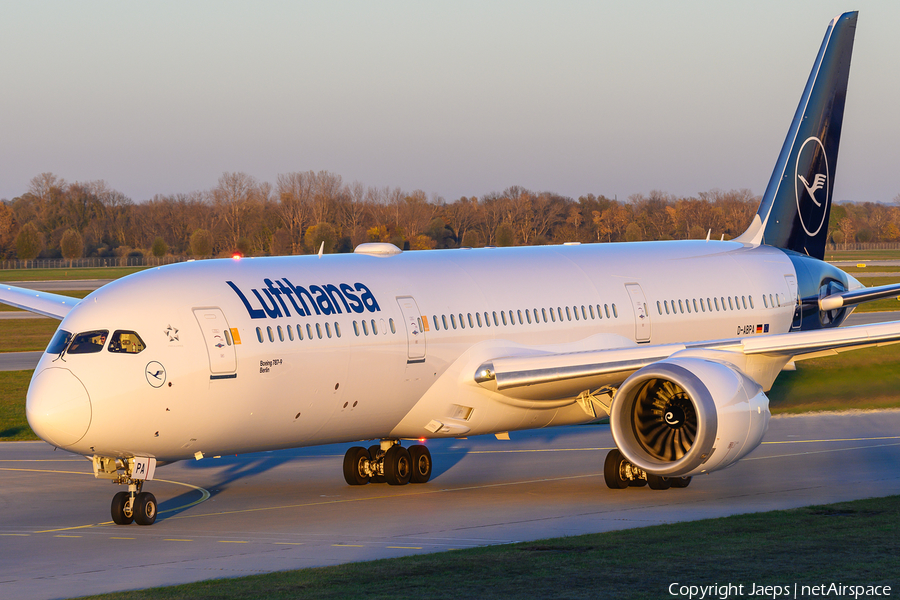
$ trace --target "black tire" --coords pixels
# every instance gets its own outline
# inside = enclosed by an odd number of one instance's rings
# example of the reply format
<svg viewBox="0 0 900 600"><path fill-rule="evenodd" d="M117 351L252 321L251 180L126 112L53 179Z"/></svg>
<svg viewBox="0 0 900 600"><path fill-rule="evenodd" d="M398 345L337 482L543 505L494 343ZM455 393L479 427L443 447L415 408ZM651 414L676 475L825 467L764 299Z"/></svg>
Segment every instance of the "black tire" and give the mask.
<svg viewBox="0 0 900 600"><path fill-rule="evenodd" d="M131 509L127 509L127 505L130 495L128 492L118 492L113 498L111 505L111 514L113 522L118 525L130 525L134 520L134 511Z"/></svg>
<svg viewBox="0 0 900 600"><path fill-rule="evenodd" d="M423 445L414 445L409 448L409 452L411 459L411 472L410 483L425 483L429 481L432 474L432 466L433 468L432 458L429 449Z"/></svg>
<svg viewBox="0 0 900 600"><path fill-rule="evenodd" d="M366 448L360 447L351 447L345 454L343 462L343 472L345 480L349 485L364 485L369 482L369 478L365 470L366 465L369 460L369 454Z"/></svg>
<svg viewBox="0 0 900 600"><path fill-rule="evenodd" d="M378 459L378 455L381 453L381 449L380 445L373 445L368 448L368 452L370 460L374 461ZM383 475L375 474L370 477L370 483L385 483L385 479Z"/></svg>
<svg viewBox="0 0 900 600"><path fill-rule="evenodd" d="M398 444L394 444L386 453L384 459L384 474L386 481L389 485L404 485L409 482L411 475L411 459L409 451Z"/></svg>
<svg viewBox="0 0 900 600"><path fill-rule="evenodd" d="M647 473L647 481L650 488L654 490L665 490L671 487L671 478L651 474Z"/></svg>
<svg viewBox="0 0 900 600"><path fill-rule="evenodd" d="M607 454L604 465L604 478L607 486L611 489L623 489L629 486L630 481L622 476L622 466L625 460L619 449L613 449Z"/></svg>
<svg viewBox="0 0 900 600"><path fill-rule="evenodd" d="M135 497L134 508L134 519L137 524L143 526L148 526L153 524L157 517L157 503L154 495L148 492L142 492Z"/></svg>
<svg viewBox="0 0 900 600"><path fill-rule="evenodd" d="M670 479L670 483L672 488L686 488L690 483L693 477L678 477Z"/></svg>
<svg viewBox="0 0 900 600"><path fill-rule="evenodd" d="M634 479L629 481L629 487L643 487L647 485L647 480L643 479Z"/></svg>

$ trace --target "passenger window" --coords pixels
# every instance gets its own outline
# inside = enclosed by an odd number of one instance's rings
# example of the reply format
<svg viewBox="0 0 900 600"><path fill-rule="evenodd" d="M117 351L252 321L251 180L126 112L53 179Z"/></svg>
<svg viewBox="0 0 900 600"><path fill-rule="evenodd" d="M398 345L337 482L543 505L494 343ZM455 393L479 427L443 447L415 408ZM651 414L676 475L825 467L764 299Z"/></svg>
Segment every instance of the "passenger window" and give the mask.
<svg viewBox="0 0 900 600"><path fill-rule="evenodd" d="M594 320L596 319L595 314L594 307L593 305L589 305L590 317L593 321ZM658 309L660 305L658 301L657 300ZM662 314L661 311L660 314Z"/></svg>
<svg viewBox="0 0 900 600"><path fill-rule="evenodd" d="M609 305L607 304L604 305L604 310L606 314L606 318L610 318ZM674 304L673 307L674 309Z"/></svg>
<svg viewBox="0 0 900 600"><path fill-rule="evenodd" d="M764 308L768 308L768 302L765 294L762 295L764 303Z"/></svg>
<svg viewBox="0 0 900 600"><path fill-rule="evenodd" d="M291 326L287 326L286 328L289 340L290 341L294 341L294 338L293 329Z"/></svg>
<svg viewBox="0 0 900 600"><path fill-rule="evenodd" d="M396 329L395 324L392 318L390 318L389 321L389 323L391 331L392 334L396 334Z"/></svg>
<svg viewBox="0 0 900 600"><path fill-rule="evenodd" d="M471 313L467 313L467 318L469 325L470 328L474 328L474 324L473 320L472 315Z"/></svg>
<svg viewBox="0 0 900 600"><path fill-rule="evenodd" d="M679 299L678 304L680 313L684 313L684 308L682 300Z"/></svg>
<svg viewBox="0 0 900 600"><path fill-rule="evenodd" d="M691 303L689 299L686 299L685 302L687 310L687 313L691 314Z"/></svg>
<svg viewBox="0 0 900 600"><path fill-rule="evenodd" d="M490 317L488 313L486 312L484 313L484 317L485 325L488 327L492 326L491 325Z"/></svg>
<svg viewBox="0 0 900 600"><path fill-rule="evenodd" d="M728 302L729 308L730 310L734 310L732 299L731 297L728 297Z"/></svg>
<svg viewBox="0 0 900 600"><path fill-rule="evenodd" d="M532 322L531 314L529 310L526 309L525 313L528 325L529 324L533 323Z"/></svg>
<svg viewBox="0 0 900 600"><path fill-rule="evenodd" d="M612 310L614 318L618 318L617 309L616 305L614 304L612 304Z"/></svg>
<svg viewBox="0 0 900 600"><path fill-rule="evenodd" d="M374 319L370 320L372 332L373 335L377 335L378 331L376 323ZM421 324L420 326L420 331L421 329Z"/></svg>
<svg viewBox="0 0 900 600"><path fill-rule="evenodd" d="M258 327L256 329L258 340L261 344L263 342L263 338L261 329L262 328Z"/></svg>
<svg viewBox="0 0 900 600"><path fill-rule="evenodd" d="M313 338L312 330L311 325L307 323L306 326L307 335L308 339L312 340Z"/></svg>
<svg viewBox="0 0 900 600"><path fill-rule="evenodd" d="M340 338L341 336L340 327L338 323L336 322L335 321L334 326L336 337Z"/></svg>
<svg viewBox="0 0 900 600"><path fill-rule="evenodd" d="M466 325L465 326L465 321L462 313L459 314L459 319L460 327L461 329L465 329Z"/></svg>
<svg viewBox="0 0 900 600"><path fill-rule="evenodd" d="M747 307L747 304L746 297L744 296L741 297L743 307L746 311Z"/></svg>
<svg viewBox="0 0 900 600"><path fill-rule="evenodd" d="M446 315L442 315L442 322L444 330L450 329L449 328L447 323L447 319Z"/></svg>
<svg viewBox="0 0 900 600"><path fill-rule="evenodd" d="M274 342L274 337L273 330L271 326L267 326L267 332L268 338L270 342Z"/></svg>
<svg viewBox="0 0 900 600"><path fill-rule="evenodd" d="M669 311L668 301L664 299L663 303L665 310L666 315L670 314Z"/></svg>
<svg viewBox="0 0 900 600"><path fill-rule="evenodd" d="M281 325L277 326L277 330L279 339L282 342L284 342L284 333Z"/></svg>
<svg viewBox="0 0 900 600"><path fill-rule="evenodd" d="M440 330L439 322L436 316L434 314L433 317L432 322L434 325L434 327L436 331Z"/></svg>
<svg viewBox="0 0 900 600"><path fill-rule="evenodd" d="M320 323L316 323L315 328L316 326L316 331L318 339L322 339L323 337L322 333L321 324Z"/></svg>
<svg viewBox="0 0 900 600"><path fill-rule="evenodd" d="M330 338L332 337L332 334L330 325L327 321L325 324L325 329L327 337Z"/></svg>
<svg viewBox="0 0 900 600"><path fill-rule="evenodd" d="M480 328L484 325L482 325L482 320L481 313L476 313L476 320L479 328Z"/></svg>
<svg viewBox="0 0 900 600"><path fill-rule="evenodd" d="M511 326L516 324L515 316L512 310L509 310L509 316Z"/></svg>
<svg viewBox="0 0 900 600"><path fill-rule="evenodd" d="M368 336L369 335L368 326L366 321L362 321L362 327L364 334L364 335Z"/></svg>
<svg viewBox="0 0 900 600"><path fill-rule="evenodd" d="M506 326L507 324L506 313L502 311L501 312L501 316L503 325Z"/></svg>
<svg viewBox="0 0 900 600"><path fill-rule="evenodd" d="M452 328L455 329L457 328L456 318L452 313L450 316Z"/></svg>
<svg viewBox="0 0 900 600"><path fill-rule="evenodd" d="M692 301L694 309L694 313L699 312L698 307L697 301L698 300L694 299ZM702 304L702 299L701 302Z"/></svg>
<svg viewBox="0 0 900 600"><path fill-rule="evenodd" d="M551 306L550 311L551 322L556 322L556 317L554 309Z"/></svg>
<svg viewBox="0 0 900 600"><path fill-rule="evenodd" d="M571 321L572 319L570 308L567 305L566 310L566 316L568 321Z"/></svg>
<svg viewBox="0 0 900 600"><path fill-rule="evenodd" d="M117 330L112 336L108 349L110 352L134 354L140 353L146 346L140 337L136 332Z"/></svg>
<svg viewBox="0 0 900 600"><path fill-rule="evenodd" d="M753 296L748 297L751 310L752 309L754 308L752 297Z"/></svg>
<svg viewBox="0 0 900 600"><path fill-rule="evenodd" d="M548 320L547 317L547 313L546 308L543 308L541 309L542 319L545 324Z"/></svg>
<svg viewBox="0 0 900 600"><path fill-rule="evenodd" d="M359 336L359 327L357 321L354 320L353 322L353 326L354 332L356 336Z"/></svg>
<svg viewBox="0 0 900 600"><path fill-rule="evenodd" d="M302 329L300 324L297 324L296 328L297 330L298 338L299 340L303 340L304 339L303 336Z"/></svg>

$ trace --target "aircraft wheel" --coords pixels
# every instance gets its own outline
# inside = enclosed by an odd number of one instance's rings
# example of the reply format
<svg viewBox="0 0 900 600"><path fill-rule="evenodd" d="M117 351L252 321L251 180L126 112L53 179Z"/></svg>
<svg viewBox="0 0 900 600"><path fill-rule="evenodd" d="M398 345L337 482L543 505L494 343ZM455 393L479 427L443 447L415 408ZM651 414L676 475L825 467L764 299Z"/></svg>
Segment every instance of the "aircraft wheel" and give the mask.
<svg viewBox="0 0 900 600"><path fill-rule="evenodd" d="M669 480L672 488L686 488L690 483L693 477L676 477Z"/></svg>
<svg viewBox="0 0 900 600"><path fill-rule="evenodd" d="M384 459L384 475L386 480L389 485L404 485L409 482L411 475L411 459L409 451L398 444L394 444L386 453Z"/></svg>
<svg viewBox="0 0 900 600"><path fill-rule="evenodd" d="M672 484L672 479L665 477L651 474L647 473L647 480L650 488L656 490L665 490L670 488Z"/></svg>
<svg viewBox="0 0 900 600"><path fill-rule="evenodd" d="M643 487L647 485L647 480L643 479L634 479L629 481L629 487Z"/></svg>
<svg viewBox="0 0 900 600"><path fill-rule="evenodd" d="M373 445L368 448L368 453L371 461L377 461L379 453L381 453L381 449L380 445ZM385 483L385 479L383 475L375 474L370 477L370 483Z"/></svg>
<svg viewBox="0 0 900 600"><path fill-rule="evenodd" d="M157 503L154 495L148 492L142 492L135 497L134 508L134 520L138 525L147 526L151 525L155 522L157 515Z"/></svg>
<svg viewBox="0 0 900 600"><path fill-rule="evenodd" d="M114 495L111 505L111 514L113 522L118 525L127 525L132 523L134 519L134 514L133 507L129 508L128 503L131 495L127 492L119 492Z"/></svg>
<svg viewBox="0 0 900 600"><path fill-rule="evenodd" d="M409 452L411 459L411 472L410 483L425 483L430 480L433 465L431 455L429 449L423 445L414 445L409 448Z"/></svg>
<svg viewBox="0 0 900 600"><path fill-rule="evenodd" d="M369 482L369 477L366 471L366 465L369 460L369 454L366 448L360 447L351 447L345 454L343 462L343 472L345 480L349 485L364 485Z"/></svg>
<svg viewBox="0 0 900 600"><path fill-rule="evenodd" d="M625 460L619 449L613 449L607 455L604 465L604 478L607 485L610 489L623 489L629 486L630 481L623 476L623 468Z"/></svg>

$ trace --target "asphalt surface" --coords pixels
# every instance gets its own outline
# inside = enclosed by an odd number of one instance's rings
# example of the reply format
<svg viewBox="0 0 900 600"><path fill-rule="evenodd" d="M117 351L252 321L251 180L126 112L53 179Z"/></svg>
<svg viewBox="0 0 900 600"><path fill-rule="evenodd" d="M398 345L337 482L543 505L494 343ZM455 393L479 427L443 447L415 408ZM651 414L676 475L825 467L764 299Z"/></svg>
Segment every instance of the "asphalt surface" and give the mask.
<svg viewBox="0 0 900 600"><path fill-rule="evenodd" d="M613 444L607 424L511 433L511 442L487 437L429 442L435 462L435 476L426 484L397 487L380 484L348 487L340 474L344 445L184 462L160 468L156 480L145 485L159 499L160 519L151 527L110 525L109 504L116 487L92 477L89 463L39 442L1 443L0 452L0 596L6 600L58 598L364 560L637 527L900 493L900 410L774 418L764 444L734 467L695 479L688 488L653 491L646 487L610 491L603 482L602 461Z"/></svg>

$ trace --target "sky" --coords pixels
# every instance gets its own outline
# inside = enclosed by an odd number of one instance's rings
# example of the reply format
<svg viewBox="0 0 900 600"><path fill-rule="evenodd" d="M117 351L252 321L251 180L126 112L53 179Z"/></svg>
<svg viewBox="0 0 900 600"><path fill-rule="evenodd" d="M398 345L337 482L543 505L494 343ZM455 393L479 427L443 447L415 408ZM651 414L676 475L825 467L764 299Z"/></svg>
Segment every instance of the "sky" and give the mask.
<svg viewBox="0 0 900 600"><path fill-rule="evenodd" d="M656 190L686 197L717 188L763 193L829 20L845 10L860 10L835 187L835 200L890 202L900 194L897 141L900 130L900 3L893 0L712 2L583 1L323 2L125 2L2 1L0 29L0 198L10 199L27 192L31 178L49 171L71 182L102 180L138 203L154 196L212 189L223 172L241 171L274 185L279 173L324 169L368 186L419 190L448 201L500 191L512 185L574 197L589 193L622 199Z"/></svg>

